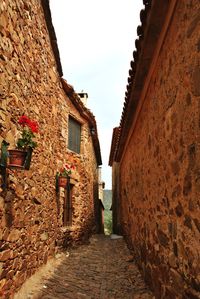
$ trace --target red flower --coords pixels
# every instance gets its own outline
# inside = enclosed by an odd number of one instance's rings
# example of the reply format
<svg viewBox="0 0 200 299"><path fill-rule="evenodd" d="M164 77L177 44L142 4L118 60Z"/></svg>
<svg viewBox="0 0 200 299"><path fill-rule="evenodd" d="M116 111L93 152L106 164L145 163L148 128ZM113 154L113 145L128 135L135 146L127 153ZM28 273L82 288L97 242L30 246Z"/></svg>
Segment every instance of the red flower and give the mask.
<svg viewBox="0 0 200 299"><path fill-rule="evenodd" d="M38 123L34 121L31 121L28 125L28 126L31 130L33 133L38 133Z"/></svg>
<svg viewBox="0 0 200 299"><path fill-rule="evenodd" d="M18 120L19 124L21 124L24 128L25 126L29 127L33 134L34 133L38 133L38 123L35 121L31 121L27 116L23 115L19 118L19 122Z"/></svg>
<svg viewBox="0 0 200 299"><path fill-rule="evenodd" d="M19 118L19 122L18 120L19 124L21 124L23 127L27 125L29 126L31 122L29 118L27 116L23 115Z"/></svg>

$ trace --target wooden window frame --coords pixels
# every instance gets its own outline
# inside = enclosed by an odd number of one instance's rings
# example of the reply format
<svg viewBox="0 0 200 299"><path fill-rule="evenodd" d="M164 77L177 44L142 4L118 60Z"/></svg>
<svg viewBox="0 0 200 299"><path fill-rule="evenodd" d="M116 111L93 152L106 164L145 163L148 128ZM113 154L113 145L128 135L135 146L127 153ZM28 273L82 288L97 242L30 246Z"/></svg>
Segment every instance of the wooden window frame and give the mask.
<svg viewBox="0 0 200 299"><path fill-rule="evenodd" d="M72 204L73 187L73 184L68 183L67 189L65 190L65 194L63 206L63 226L71 226L72 224L72 211L73 213Z"/></svg>
<svg viewBox="0 0 200 299"><path fill-rule="evenodd" d="M82 124L77 120L70 115L69 114L68 121L68 149L78 154L80 154L81 150L81 136Z"/></svg>

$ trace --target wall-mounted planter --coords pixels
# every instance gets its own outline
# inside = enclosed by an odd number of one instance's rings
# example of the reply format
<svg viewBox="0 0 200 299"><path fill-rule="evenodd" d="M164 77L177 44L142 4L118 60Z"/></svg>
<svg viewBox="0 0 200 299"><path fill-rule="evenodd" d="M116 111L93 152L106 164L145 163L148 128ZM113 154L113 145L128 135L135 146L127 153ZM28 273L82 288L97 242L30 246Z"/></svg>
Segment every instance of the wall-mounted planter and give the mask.
<svg viewBox="0 0 200 299"><path fill-rule="evenodd" d="M28 170L30 167L30 165L32 154L33 149L29 147L25 150L16 149L10 150L8 150L9 143L8 143L4 140L3 139L1 146L0 165L1 185L2 189L6 191L7 185L7 168L11 168L24 169Z"/></svg>
<svg viewBox="0 0 200 299"><path fill-rule="evenodd" d="M29 170L30 168L31 159L32 155L32 148L28 147L30 148L24 149L12 149L8 150L8 168L19 168Z"/></svg>
<svg viewBox="0 0 200 299"><path fill-rule="evenodd" d="M8 164L9 167L16 167L23 168L24 166L27 155L27 151L16 149L11 149L13 150L8 150L8 155L9 159Z"/></svg>
<svg viewBox="0 0 200 299"><path fill-rule="evenodd" d="M69 180L71 179L69 177L59 176L58 179L58 186L64 188L66 188Z"/></svg>
<svg viewBox="0 0 200 299"><path fill-rule="evenodd" d="M70 182L70 176L67 176L69 177L59 175L59 173L57 173L56 176L56 193L59 194L59 189L62 188L66 189L66 191L69 186Z"/></svg>
<svg viewBox="0 0 200 299"><path fill-rule="evenodd" d="M76 184L75 183L71 176L73 175L73 171L75 168L75 166L71 164L65 164L58 172L57 170L56 177L56 192L59 196L59 188L63 188L67 190L70 188L70 184L72 185Z"/></svg>
<svg viewBox="0 0 200 299"><path fill-rule="evenodd" d="M56 193L59 193L59 188L61 187L67 189L70 183L70 177L72 173L72 169L73 171L75 168L75 166L71 164L65 164L56 174Z"/></svg>

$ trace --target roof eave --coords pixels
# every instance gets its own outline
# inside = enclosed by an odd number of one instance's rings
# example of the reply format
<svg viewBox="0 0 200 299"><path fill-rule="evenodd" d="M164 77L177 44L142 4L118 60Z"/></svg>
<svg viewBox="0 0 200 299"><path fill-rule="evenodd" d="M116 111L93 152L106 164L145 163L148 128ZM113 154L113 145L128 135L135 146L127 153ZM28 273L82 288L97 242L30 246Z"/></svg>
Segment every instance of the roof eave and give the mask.
<svg viewBox="0 0 200 299"><path fill-rule="evenodd" d="M120 161L122 154L124 150L125 146L136 112L147 76L154 57L154 54L158 41L160 35L166 19L171 2L173 2L176 0L168 0L164 1L156 0L146 0L145 3L145 9L141 11L140 17L141 19L142 25L138 27L138 38L135 43L136 47L136 51L133 52L133 56L134 60L131 63L131 68L129 71L129 76L128 80L127 89L125 93L125 99L120 125L120 129L121 131L118 142L116 155L115 157L116 161Z"/></svg>
<svg viewBox="0 0 200 299"><path fill-rule="evenodd" d="M57 41L55 30L52 21L51 12L49 2L49 0L41 0L41 4L43 9L44 14L47 27L50 39L52 49L56 62L57 66L57 70L59 74L60 77L64 76L63 75L62 67L60 59L60 55L58 46Z"/></svg>
<svg viewBox="0 0 200 299"><path fill-rule="evenodd" d="M65 93L72 103L76 108L79 112L82 117L88 121L90 129L93 129L91 134L94 148L97 162L98 166L102 165L102 160L101 156L100 145L99 141L98 136L96 121L94 116L90 110L86 108L82 102L79 97L74 90L72 86L67 83L67 81L62 78L61 77L61 82Z"/></svg>

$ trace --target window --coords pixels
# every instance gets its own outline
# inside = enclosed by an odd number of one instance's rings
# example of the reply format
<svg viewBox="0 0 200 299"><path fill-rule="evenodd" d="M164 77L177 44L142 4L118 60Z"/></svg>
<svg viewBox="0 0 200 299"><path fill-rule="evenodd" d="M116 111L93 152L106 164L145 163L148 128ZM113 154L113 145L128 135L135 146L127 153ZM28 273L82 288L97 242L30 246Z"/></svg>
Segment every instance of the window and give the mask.
<svg viewBox="0 0 200 299"><path fill-rule="evenodd" d="M67 190L64 192L66 192L64 200L63 213L63 225L66 226L72 225L72 190L73 186L74 185L70 184L67 186Z"/></svg>
<svg viewBox="0 0 200 299"><path fill-rule="evenodd" d="M80 149L81 131L81 124L71 117L69 117L68 126L68 148L73 151L77 153L80 153Z"/></svg>

